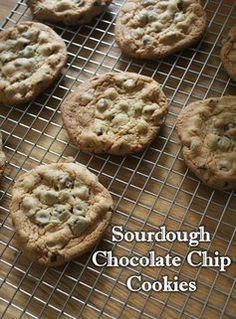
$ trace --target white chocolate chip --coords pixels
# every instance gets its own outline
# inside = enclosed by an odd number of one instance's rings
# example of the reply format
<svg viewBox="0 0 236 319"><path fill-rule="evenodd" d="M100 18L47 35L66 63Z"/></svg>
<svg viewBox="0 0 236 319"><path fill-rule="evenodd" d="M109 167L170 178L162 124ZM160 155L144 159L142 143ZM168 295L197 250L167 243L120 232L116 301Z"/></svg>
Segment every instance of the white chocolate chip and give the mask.
<svg viewBox="0 0 236 319"><path fill-rule="evenodd" d="M147 10L143 10L135 16L135 18L143 27L148 21L148 12Z"/></svg>
<svg viewBox="0 0 236 319"><path fill-rule="evenodd" d="M96 135L99 136L103 135L104 131L105 133L106 127L106 123L103 121L99 119L95 119L93 126L93 133L94 131Z"/></svg>
<svg viewBox="0 0 236 319"><path fill-rule="evenodd" d="M27 191L32 188L33 188L36 182L36 178L32 175L29 175L25 177L20 184L21 184L23 188Z"/></svg>
<svg viewBox="0 0 236 319"><path fill-rule="evenodd" d="M163 28L163 24L158 21L156 21L152 23L152 25L153 29L157 32L161 31Z"/></svg>
<svg viewBox="0 0 236 319"><path fill-rule="evenodd" d="M138 132L142 134L147 133L149 125L148 124L144 119L139 119L141 120L138 120L137 124L137 128Z"/></svg>
<svg viewBox="0 0 236 319"><path fill-rule="evenodd" d="M73 234L77 236L81 235L86 229L89 225L87 219L82 216L78 216L72 215L68 221L67 222L69 226L70 227Z"/></svg>
<svg viewBox="0 0 236 319"><path fill-rule="evenodd" d="M81 102L85 104L87 104L93 100L94 96L93 92L91 91L90 91L83 93L81 96Z"/></svg>
<svg viewBox="0 0 236 319"><path fill-rule="evenodd" d="M175 18L174 18L176 22L181 22L185 20L185 16L182 12L178 12L175 14Z"/></svg>
<svg viewBox="0 0 236 319"><path fill-rule="evenodd" d="M22 202L23 207L25 210L29 210L36 207L40 204L39 200L34 196L30 195L25 196Z"/></svg>
<svg viewBox="0 0 236 319"><path fill-rule="evenodd" d="M79 216L85 216L86 214L86 213L88 206L84 201L77 199L74 205L73 212L74 215Z"/></svg>
<svg viewBox="0 0 236 319"><path fill-rule="evenodd" d="M51 55L52 51L53 51L53 47L52 44L48 43L44 44L43 44L39 46L37 50L39 54L44 55L42 56L47 56Z"/></svg>
<svg viewBox="0 0 236 319"><path fill-rule="evenodd" d="M231 142L230 138L226 137L227 136L223 136L218 139L218 144L219 148L223 151L227 151L230 148Z"/></svg>
<svg viewBox="0 0 236 319"><path fill-rule="evenodd" d="M157 104L147 104L149 105L145 105L143 108L143 115L148 116L146 117L150 117L154 111L155 111L160 108L158 106Z"/></svg>
<svg viewBox="0 0 236 319"><path fill-rule="evenodd" d="M218 165L218 169L221 171L226 171L226 172L231 170L232 167L230 162L225 160L221 161L220 161Z"/></svg>
<svg viewBox="0 0 236 319"><path fill-rule="evenodd" d="M59 191L58 195L58 199L60 202L61 203L65 203L69 202L67 203L71 202L72 198L72 193L70 189L63 189Z"/></svg>
<svg viewBox="0 0 236 319"><path fill-rule="evenodd" d="M128 90L135 88L136 83L135 82L133 79L129 79L125 81L124 84L124 88L126 88Z"/></svg>
<svg viewBox="0 0 236 319"><path fill-rule="evenodd" d="M101 99L97 102L97 107L99 110L100 111L104 111L109 105L108 100L103 98Z"/></svg>
<svg viewBox="0 0 236 319"><path fill-rule="evenodd" d="M52 215L54 219L58 219L58 221L65 221L69 219L71 215L70 212L70 205L68 204L55 204L52 213Z"/></svg>
<svg viewBox="0 0 236 319"><path fill-rule="evenodd" d="M133 32L132 32L135 38L139 38L143 36L144 34L144 29L139 27L139 28L134 29Z"/></svg>
<svg viewBox="0 0 236 319"><path fill-rule="evenodd" d="M152 44L153 40L153 38L152 37L148 35L144 35L143 39L143 43L144 45L148 45Z"/></svg>
<svg viewBox="0 0 236 319"><path fill-rule="evenodd" d="M49 223L50 221L51 216L50 213L51 210L49 209L41 209L40 211L36 212L35 217L36 224L37 223L41 225L44 225Z"/></svg>
<svg viewBox="0 0 236 319"><path fill-rule="evenodd" d="M104 93L104 95L113 100L117 98L118 96L118 95L117 91L113 88L108 88Z"/></svg>
<svg viewBox="0 0 236 319"><path fill-rule="evenodd" d="M40 43L47 42L48 42L48 34L46 32L42 31L39 33L38 40Z"/></svg>
<svg viewBox="0 0 236 319"><path fill-rule="evenodd" d="M49 206L53 205L57 201L58 197L58 192L55 191L51 189L49 190L41 193L40 198L42 202L43 203L48 205Z"/></svg>
<svg viewBox="0 0 236 319"><path fill-rule="evenodd" d="M156 0L143 0L143 3L141 3L145 6L147 6L151 5L156 4Z"/></svg>
<svg viewBox="0 0 236 319"><path fill-rule="evenodd" d="M151 22L159 20L158 19L158 14L154 11L150 11L149 13L148 11L147 18L148 16L148 21Z"/></svg>

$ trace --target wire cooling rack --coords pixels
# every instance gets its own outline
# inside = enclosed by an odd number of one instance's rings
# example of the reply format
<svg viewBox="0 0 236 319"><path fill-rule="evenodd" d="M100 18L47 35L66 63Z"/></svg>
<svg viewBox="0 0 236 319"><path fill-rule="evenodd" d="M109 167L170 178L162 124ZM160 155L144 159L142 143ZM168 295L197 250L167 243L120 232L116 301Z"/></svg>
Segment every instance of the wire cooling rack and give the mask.
<svg viewBox="0 0 236 319"><path fill-rule="evenodd" d="M91 261L91 256L98 247L102 250L112 250L115 256L145 255L152 248L161 256L169 253L185 258L190 248L184 243L163 243L157 244L120 242L116 244L111 241L111 227L107 232L100 244L84 256L60 268L47 269L26 260L17 247L14 232L8 213L8 208L11 197L11 188L17 175L42 163L56 162L69 156L74 156L77 161L87 166L110 191L116 204L112 224L123 225L126 230L156 230L158 226L165 224L169 230L195 230L203 224L212 236L212 242L199 245L199 249L205 249L212 257L215 250L228 255L235 261L235 253L236 197L234 192L225 192L215 191L203 185L186 167L183 161L180 147L175 128L176 119L182 108L193 101L214 96L236 94L236 85L229 78L222 67L219 56L222 40L232 26L236 24L236 6L233 0L215 0L203 1L209 21L209 26L202 40L194 46L163 60L152 62L132 60L122 55L114 40L114 26L117 13L124 2L116 0L105 13L91 23L77 28L70 28L59 25L49 24L65 40L68 50L68 61L63 73L47 91L30 104L20 107L0 105L0 121L8 162L0 188L1 225L0 240L1 253L0 266L1 287L0 296L0 317L5 319L28 318L75 318L170 319L184 318L227 319L236 318L235 265L231 265L225 273L219 273L216 268L192 268L185 262L178 268L96 268ZM160 135L148 149L139 154L123 157L90 155L80 152L69 142L68 137L62 125L59 109L61 102L71 88L96 74L100 74L109 71L127 71L141 73L154 78L161 83L169 102L169 113ZM181 280L197 280L198 290L193 293L173 293L151 292L130 293L126 287L126 281L129 276L142 273L143 280L154 281L167 274L170 278L177 274ZM19 1L2 25L2 29L12 26L23 20L31 20L32 18L23 1Z"/></svg>

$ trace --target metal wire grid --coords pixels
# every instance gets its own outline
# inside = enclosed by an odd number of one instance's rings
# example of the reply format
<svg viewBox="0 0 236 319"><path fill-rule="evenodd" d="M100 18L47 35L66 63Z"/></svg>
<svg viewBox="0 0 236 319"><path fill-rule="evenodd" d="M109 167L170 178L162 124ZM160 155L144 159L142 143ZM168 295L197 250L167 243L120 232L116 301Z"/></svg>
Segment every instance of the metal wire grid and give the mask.
<svg viewBox="0 0 236 319"><path fill-rule="evenodd" d="M121 54L114 41L114 24L117 12L124 1L116 1L110 6L109 13L105 13L91 24L77 28L67 28L48 24L61 35L67 44L69 56L67 65L63 73L51 88L33 102L24 107L1 106L0 116L1 126L5 139L5 148L9 162L1 187L1 231L0 235L1 253L1 298L0 312L3 318L164 318L235 318L235 266L231 266L227 273L221 274L214 268L191 269L185 261L181 267L168 269L96 268L91 262L91 255L98 247L77 261L72 262L59 269L47 269L26 261L18 249L14 239L14 231L8 218L8 206L11 195L11 187L19 172L28 170L38 164L56 161L71 155L99 176L100 181L110 190L116 203L112 224L119 224L130 230L155 230L157 226L164 224L170 229L179 230L192 230L203 224L212 235L212 243L200 245L211 254L217 249L220 253L235 257L235 222L236 200L235 193L214 191L201 184L198 179L187 170L181 155L181 149L176 136L175 125L176 119L182 107L194 100L215 96L235 94L235 84L229 80L220 63L219 54L222 39L231 26L235 25L236 7L233 0L219 1L205 1L205 7L210 21L208 29L203 39L195 46L164 60L154 63L131 60ZM139 154L126 157L103 156L83 154L70 144L63 128L58 108L61 102L72 87L98 73L112 71L131 71L148 75L158 80L162 85L170 103L170 110L160 136L149 149ZM127 277L136 273L151 281L158 279L167 274L171 277L177 275L184 280L198 279L198 291L194 293L165 294L161 293L130 293L125 286ZM112 250L115 255L143 255L153 248L160 256L169 253L181 256L185 259L189 249L185 244L135 244L123 242L118 244L111 243L110 230L99 245L100 250ZM2 29L31 18L23 1L19 1L2 26Z"/></svg>

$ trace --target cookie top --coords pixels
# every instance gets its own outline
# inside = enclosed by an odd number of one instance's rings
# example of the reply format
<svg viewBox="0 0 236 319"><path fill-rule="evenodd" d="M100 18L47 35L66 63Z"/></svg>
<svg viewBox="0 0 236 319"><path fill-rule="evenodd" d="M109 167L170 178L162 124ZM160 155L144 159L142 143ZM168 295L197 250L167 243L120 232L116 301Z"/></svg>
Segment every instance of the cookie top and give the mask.
<svg viewBox="0 0 236 319"><path fill-rule="evenodd" d="M205 183L213 188L224 189L230 189L236 186L236 96L226 96L221 98L211 98L206 100L194 102L186 107L181 113L178 120L177 127L179 137L183 145L183 155L186 162L190 169Z"/></svg>
<svg viewBox="0 0 236 319"><path fill-rule="evenodd" d="M229 33L228 37L221 50L220 57L221 55L222 64L223 62L224 67L231 78L235 81L236 81L236 26L229 31Z"/></svg>
<svg viewBox="0 0 236 319"><path fill-rule="evenodd" d="M127 0L121 10L116 21L115 34L116 40L118 44L125 53L135 58L150 59L158 59L163 58L186 47L190 46L198 40L202 35L206 27L207 20L206 15L201 5L199 0Z"/></svg>
<svg viewBox="0 0 236 319"><path fill-rule="evenodd" d="M57 164L42 165L22 175L16 182L12 191L12 201L10 207L11 216L20 242L20 246L30 259L35 260L44 265L49 266L60 265L83 254L98 242L109 223L111 216L111 211L113 203L109 193L98 181L96 176L91 173L81 165L74 163L55 163Z"/></svg>
<svg viewBox="0 0 236 319"><path fill-rule="evenodd" d="M61 107L62 115L64 123L72 142L85 152L106 153L119 155L123 155L140 151L149 144L156 136L163 122L163 118L167 111L167 100L158 83L151 78L133 73L109 73L100 76L96 76L81 85L72 93L65 100Z"/></svg>
<svg viewBox="0 0 236 319"><path fill-rule="evenodd" d="M27 5L30 7L32 13L37 19L46 21L61 22L68 25L73 25L86 23L92 20L93 17L101 13L106 10L107 6L111 3L112 0L26 0Z"/></svg>
<svg viewBox="0 0 236 319"><path fill-rule="evenodd" d="M3 172L4 168L6 159L5 155L3 151L2 139L2 135L0 131L0 176Z"/></svg>
<svg viewBox="0 0 236 319"><path fill-rule="evenodd" d="M30 22L25 22L0 32L0 103L19 104L28 102L34 98L52 83L66 62L67 54L65 43L52 29L40 23Z"/></svg>

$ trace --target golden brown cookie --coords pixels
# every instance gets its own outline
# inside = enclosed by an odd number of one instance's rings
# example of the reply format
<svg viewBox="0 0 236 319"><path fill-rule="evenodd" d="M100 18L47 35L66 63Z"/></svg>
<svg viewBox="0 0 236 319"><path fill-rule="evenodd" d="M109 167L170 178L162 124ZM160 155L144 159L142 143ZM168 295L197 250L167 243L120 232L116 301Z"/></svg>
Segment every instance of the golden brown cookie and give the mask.
<svg viewBox="0 0 236 319"><path fill-rule="evenodd" d="M76 88L74 92L70 94L62 104L61 109L62 115L66 129L73 143L78 146L81 150L86 152L105 153L123 155L140 151L150 144L152 140L156 137L164 120L167 110L167 100L158 83L151 78L138 74L125 72L123 73L109 73L94 77Z"/></svg>
<svg viewBox="0 0 236 319"><path fill-rule="evenodd" d="M179 137L183 146L183 156L187 165L202 181L211 187L224 190L236 187L236 96L227 96L219 98L212 98L205 100L192 103L185 108L181 113L178 120L177 127Z"/></svg>
<svg viewBox="0 0 236 319"><path fill-rule="evenodd" d="M67 51L64 41L49 27L40 23L30 22L24 22L0 32L0 103L13 104L21 104L32 100L52 83L59 73L65 64L67 59Z"/></svg>
<svg viewBox="0 0 236 319"><path fill-rule="evenodd" d="M192 45L201 38L206 27L207 21L206 14L199 0L127 0L121 10L116 21L115 34L116 41L124 53L136 58L153 60L163 58L175 52Z"/></svg>
<svg viewBox="0 0 236 319"><path fill-rule="evenodd" d="M223 65L225 69L231 78L235 81L236 81L236 26L229 31L229 33L228 38L224 44L221 50L221 52L220 54Z"/></svg>
<svg viewBox="0 0 236 319"><path fill-rule="evenodd" d="M110 194L98 181L97 177L90 172L83 166L75 163L55 163L57 164L42 165L20 176L13 187L12 194L12 201L10 207L10 211L13 223L16 229L20 246L23 251L31 260L36 261L46 266L57 266L62 264L83 254L89 250L99 241L107 227L111 218L113 202Z"/></svg>
<svg viewBox="0 0 236 319"><path fill-rule="evenodd" d="M39 20L46 21L58 22L62 22L65 24L70 25L83 24L88 22L92 20L96 16L100 14L105 11L107 7L111 2L113 0L25 0L31 10L32 14Z"/></svg>

